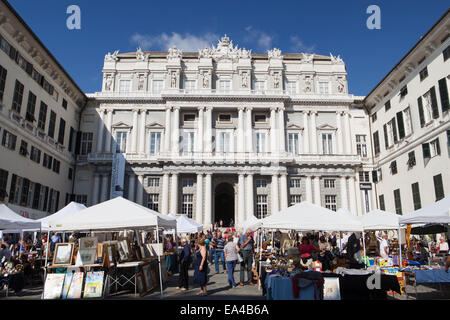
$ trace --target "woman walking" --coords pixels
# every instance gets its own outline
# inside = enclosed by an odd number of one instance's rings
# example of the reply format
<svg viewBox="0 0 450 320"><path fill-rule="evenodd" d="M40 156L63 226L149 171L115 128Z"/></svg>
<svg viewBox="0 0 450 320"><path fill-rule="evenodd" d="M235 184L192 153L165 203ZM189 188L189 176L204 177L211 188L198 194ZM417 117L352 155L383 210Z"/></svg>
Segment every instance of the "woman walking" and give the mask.
<svg viewBox="0 0 450 320"><path fill-rule="evenodd" d="M201 296L206 296L207 294L206 283L207 285L207 274L208 270L207 255L205 240L204 238L201 238L198 243L199 249L196 253L195 268L194 279L194 283L200 285L201 291L196 295Z"/></svg>
<svg viewBox="0 0 450 320"><path fill-rule="evenodd" d="M230 286L232 288L237 286L234 279L234 270L238 260L238 251L240 250L238 246L233 240L233 236L230 235L228 238L228 242L224 248L224 254L227 268L228 278L228 283Z"/></svg>

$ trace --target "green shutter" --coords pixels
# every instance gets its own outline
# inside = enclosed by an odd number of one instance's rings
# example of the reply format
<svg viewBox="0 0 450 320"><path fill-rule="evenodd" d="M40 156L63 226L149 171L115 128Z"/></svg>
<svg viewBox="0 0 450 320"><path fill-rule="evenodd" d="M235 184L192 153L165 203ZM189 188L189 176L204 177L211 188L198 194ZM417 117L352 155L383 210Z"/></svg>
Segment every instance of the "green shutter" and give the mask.
<svg viewBox="0 0 450 320"><path fill-rule="evenodd" d="M397 121L398 131L400 139L404 138L405 136L404 122L403 117L403 112L401 111L396 114L397 117Z"/></svg>
<svg viewBox="0 0 450 320"><path fill-rule="evenodd" d="M423 157L424 159L431 158L430 147L429 143L424 143L426 144L422 144L423 153Z"/></svg>
<svg viewBox="0 0 450 320"><path fill-rule="evenodd" d="M384 131L385 147L387 149L389 145L388 142L388 135L387 131L387 127L386 123L383 127Z"/></svg>
<svg viewBox="0 0 450 320"><path fill-rule="evenodd" d="M421 127L424 127L425 123L424 112L423 107L422 98L421 95L418 99L418 103L419 113L420 123Z"/></svg>
<svg viewBox="0 0 450 320"><path fill-rule="evenodd" d="M439 138L436 138L436 146L437 154L440 155L441 153L440 147Z"/></svg>
<svg viewBox="0 0 450 320"><path fill-rule="evenodd" d="M449 96L448 93L447 82L446 78L442 78L444 79L439 80L439 87L441 102L442 112L445 112L449 110L450 108Z"/></svg>
<svg viewBox="0 0 450 320"><path fill-rule="evenodd" d="M432 113L433 119L435 119L439 117L439 113L437 101L435 89L434 85L430 90L431 95L432 109Z"/></svg>

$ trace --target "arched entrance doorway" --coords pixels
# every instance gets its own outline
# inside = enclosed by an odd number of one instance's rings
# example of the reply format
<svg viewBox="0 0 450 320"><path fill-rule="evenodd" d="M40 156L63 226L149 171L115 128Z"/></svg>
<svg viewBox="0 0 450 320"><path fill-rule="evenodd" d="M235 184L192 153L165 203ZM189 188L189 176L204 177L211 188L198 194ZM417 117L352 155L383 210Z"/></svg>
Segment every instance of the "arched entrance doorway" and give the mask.
<svg viewBox="0 0 450 320"><path fill-rule="evenodd" d="M228 183L220 183L215 189L214 197L215 207L214 222L220 223L221 219L223 222L223 226L229 226L233 218L234 222L235 211L234 213L235 208L234 201L234 190L232 185Z"/></svg>

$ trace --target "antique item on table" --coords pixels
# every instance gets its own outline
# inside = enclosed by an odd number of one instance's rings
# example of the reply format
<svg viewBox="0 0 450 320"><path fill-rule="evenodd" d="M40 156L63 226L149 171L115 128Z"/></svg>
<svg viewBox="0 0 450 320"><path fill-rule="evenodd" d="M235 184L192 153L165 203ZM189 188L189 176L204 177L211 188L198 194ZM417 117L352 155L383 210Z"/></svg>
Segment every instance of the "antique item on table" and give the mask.
<svg viewBox="0 0 450 320"><path fill-rule="evenodd" d="M83 298L98 298L102 297L103 293L103 287L104 271L99 271L97 272L87 272L85 284L84 289L84 293Z"/></svg>
<svg viewBox="0 0 450 320"><path fill-rule="evenodd" d="M64 266L71 265L73 260L73 257L74 243L57 243L55 249L55 251L53 259L53 265L58 266Z"/></svg>
<svg viewBox="0 0 450 320"><path fill-rule="evenodd" d="M338 277L324 277L324 286L323 290L324 294L324 300L341 300L340 292L339 279Z"/></svg>
<svg viewBox="0 0 450 320"><path fill-rule="evenodd" d="M47 274L46 281L45 280L43 299L58 299L61 297L61 293L62 293L65 276L65 274Z"/></svg>
<svg viewBox="0 0 450 320"><path fill-rule="evenodd" d="M136 274L136 279L137 291L138 291L140 296L143 296L147 292L145 284L145 281L143 272L142 271Z"/></svg>
<svg viewBox="0 0 450 320"><path fill-rule="evenodd" d="M132 261L131 260L130 247L127 239L122 239L124 240L119 240L118 245L119 254L120 258L120 262Z"/></svg>
<svg viewBox="0 0 450 320"><path fill-rule="evenodd" d="M62 295L62 299L77 299L81 298L83 279L84 275L83 272L69 272L71 273L66 273L64 283Z"/></svg>
<svg viewBox="0 0 450 320"><path fill-rule="evenodd" d="M98 239L95 237L87 237L79 239L79 255L81 260L81 264L84 265L90 265L95 263L97 258L98 243Z"/></svg>

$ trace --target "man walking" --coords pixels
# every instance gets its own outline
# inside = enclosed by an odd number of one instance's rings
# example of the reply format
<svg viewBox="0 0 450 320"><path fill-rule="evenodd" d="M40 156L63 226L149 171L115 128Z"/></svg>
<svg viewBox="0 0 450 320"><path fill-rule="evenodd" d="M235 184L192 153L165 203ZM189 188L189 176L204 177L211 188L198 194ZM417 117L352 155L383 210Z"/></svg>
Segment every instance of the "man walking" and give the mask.
<svg viewBox="0 0 450 320"><path fill-rule="evenodd" d="M222 232L218 230L217 237L213 239L212 243L214 247L215 251L214 255L215 269L217 275L219 272L219 259L221 259L223 270L226 272L225 260L224 255L224 249L226 242L226 241L222 236Z"/></svg>
<svg viewBox="0 0 450 320"><path fill-rule="evenodd" d="M247 276L249 285L254 285L252 279L252 273L253 255L254 241L251 235L251 231L249 230L244 234L240 235L239 240L239 244L242 254L243 261L241 262L240 271L240 286L244 286L244 270L248 271L247 272Z"/></svg>
<svg viewBox="0 0 450 320"><path fill-rule="evenodd" d="M183 248L180 254L180 263L179 284L178 289L184 291L189 289L188 272L190 262L191 258L191 248L189 243L188 243L185 238L181 239L181 244Z"/></svg>

